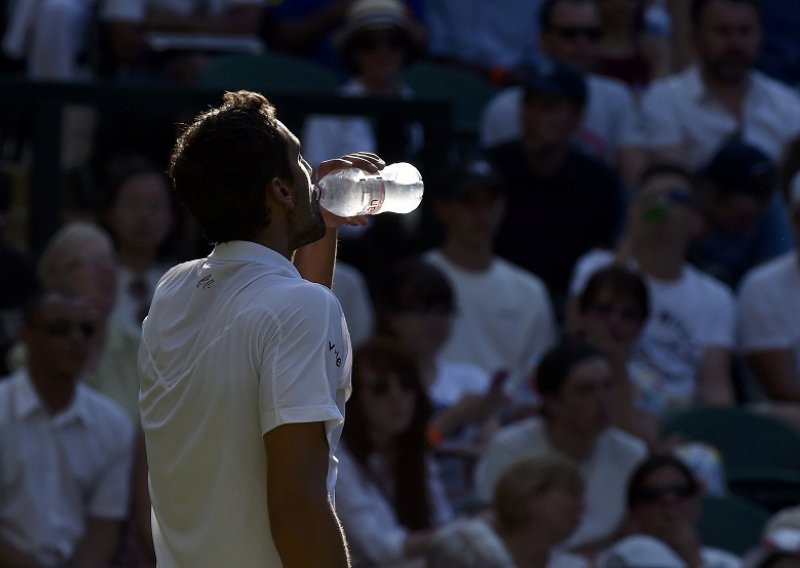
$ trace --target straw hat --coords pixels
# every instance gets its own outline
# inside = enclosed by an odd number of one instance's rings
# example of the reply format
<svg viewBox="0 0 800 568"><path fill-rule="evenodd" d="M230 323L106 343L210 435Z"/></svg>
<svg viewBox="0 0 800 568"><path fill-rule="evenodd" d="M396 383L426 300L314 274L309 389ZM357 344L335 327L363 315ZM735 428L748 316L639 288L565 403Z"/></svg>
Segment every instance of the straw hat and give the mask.
<svg viewBox="0 0 800 568"><path fill-rule="evenodd" d="M409 42L409 48L417 50L422 48L423 40L420 27L412 18L405 4L399 0L355 0L350 6L346 15L343 29L334 36L333 41L334 46L341 51L345 50L352 39L360 33L367 31L386 29L398 29L407 35Z"/></svg>

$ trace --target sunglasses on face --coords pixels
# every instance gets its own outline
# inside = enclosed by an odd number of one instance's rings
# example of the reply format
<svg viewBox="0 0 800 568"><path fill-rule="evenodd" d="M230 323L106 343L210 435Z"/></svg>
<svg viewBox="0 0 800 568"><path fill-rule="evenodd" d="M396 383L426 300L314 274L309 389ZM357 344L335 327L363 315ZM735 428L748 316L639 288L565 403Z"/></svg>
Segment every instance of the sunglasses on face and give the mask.
<svg viewBox="0 0 800 568"><path fill-rule="evenodd" d="M358 37L353 44L355 48L365 51L373 51L383 46L395 49L405 48L406 44L406 39L401 33L392 33L390 34L369 34Z"/></svg>
<svg viewBox="0 0 800 568"><path fill-rule="evenodd" d="M382 397L388 395L393 389L398 389L403 392L408 392L413 391L415 384L414 378L406 375L385 377L364 385L366 389L375 396Z"/></svg>
<svg viewBox="0 0 800 568"><path fill-rule="evenodd" d="M688 483L679 484L656 487L644 487L639 489L636 493L634 501L648 503L653 503L667 501L674 501L694 496L696 492L696 488L692 485Z"/></svg>
<svg viewBox="0 0 800 568"><path fill-rule="evenodd" d="M55 320L32 326L43 331L49 335L56 337L65 337L69 335L76 329L87 339L93 336L96 330L94 324L88 321Z"/></svg>
<svg viewBox="0 0 800 568"><path fill-rule="evenodd" d="M657 195L646 196L648 205L645 210L644 216L645 220L653 221L661 219L666 216L667 211L671 204L694 207L694 202L691 193L686 188L673 188Z"/></svg>
<svg viewBox="0 0 800 568"><path fill-rule="evenodd" d="M582 37L590 41L596 41L600 38L601 32L600 27L580 26L557 26L552 28L552 31L563 39L571 40L575 40Z"/></svg>

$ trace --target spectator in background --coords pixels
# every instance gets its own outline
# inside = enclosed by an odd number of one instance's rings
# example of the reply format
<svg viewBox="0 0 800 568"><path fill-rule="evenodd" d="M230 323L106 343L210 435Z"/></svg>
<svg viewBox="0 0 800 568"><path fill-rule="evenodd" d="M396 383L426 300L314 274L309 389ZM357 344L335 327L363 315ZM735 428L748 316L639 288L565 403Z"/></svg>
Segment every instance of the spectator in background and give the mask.
<svg viewBox="0 0 800 568"><path fill-rule="evenodd" d="M482 0L425 0L425 22L429 31L429 54L436 60L471 70L497 84L503 84L508 78L509 72L518 67L530 51L536 48L538 14L544 0L517 0L504 2L502 9Z"/></svg>
<svg viewBox="0 0 800 568"><path fill-rule="evenodd" d="M36 296L26 311L21 336L27 352L26 365L0 384L0 452L4 456L0 465L0 555L3 565L32 567L63 566L108 566L117 555L123 521L128 514L134 431L130 422L120 408L82 383L80 379L91 353L91 338L96 328L90 317L90 306L85 300L61 291L49 290Z"/></svg>
<svg viewBox="0 0 800 568"><path fill-rule="evenodd" d="M777 189L777 178L775 164L756 147L735 139L724 145L698 173L697 188L697 205L703 218L704 228L702 234L690 247L688 261L735 289L744 273L759 264L791 250L793 242L791 227L783 197Z"/></svg>
<svg viewBox="0 0 800 568"><path fill-rule="evenodd" d="M694 0L691 5L692 42L697 54L697 62L685 70L651 85L642 100L643 123L647 147L655 160L677 161L693 171L708 163L724 143L734 136L758 148L776 163L780 160L787 144L800 133L800 96L789 88L755 70L762 40L761 15L758 0Z"/></svg>
<svg viewBox="0 0 800 568"><path fill-rule="evenodd" d="M572 534L580 524L584 509L584 491L586 483L578 466L573 461L555 453L542 453L518 461L506 469L496 483L492 503L499 535L517 567L586 568L591 564L584 558L558 549L560 544Z"/></svg>
<svg viewBox="0 0 800 568"><path fill-rule="evenodd" d="M795 409L790 412L797 415L795 425L800 429L800 330L797 325L800 314L799 294L800 288L800 263L796 248L773 260L751 270L742 281L738 296L738 342L748 368L753 372L759 392L776 403ZM796 173L788 185L788 198L795 235L800 234L800 174Z"/></svg>
<svg viewBox="0 0 800 568"><path fill-rule="evenodd" d="M214 34L256 37L258 31L265 0L101 0L99 15L111 54L111 65L118 77L129 78L164 79L187 83L192 83L207 57L197 52L186 51L167 58L163 61L156 61L155 55L148 46L147 37L151 32L172 32L188 34Z"/></svg>
<svg viewBox="0 0 800 568"><path fill-rule="evenodd" d="M578 126L573 134L574 141L586 153L616 168L627 185L633 186L644 164L643 140L639 120L639 110L631 93L624 83L594 73L599 52L597 42L601 32L600 12L596 0L545 0L541 9L539 19L540 34L539 43L542 56L586 73L586 100ZM512 87L497 94L486 106L481 119L480 142L483 147L489 149L524 136L520 115L523 111L524 88Z"/></svg>
<svg viewBox="0 0 800 568"><path fill-rule="evenodd" d="M591 553L606 545L620 525L624 514L624 494L629 474L646 455L647 449L642 441L610 426L610 391L612 383L611 370L606 357L594 347L582 341L572 340L557 346L545 355L537 369L535 384L542 401L542 417L529 418L509 425L501 429L478 463L474 474L477 498L484 503L489 504L497 486L497 481L511 464L529 455L546 451L554 451L577 463L586 480L585 511L577 528L563 543L563 548Z"/></svg>
<svg viewBox="0 0 800 568"><path fill-rule="evenodd" d="M364 344L355 354L353 365L353 394L348 406L347 419L338 451L339 467L336 495L336 508L348 538L354 566L372 566L417 557L423 554L429 545L437 527L452 519L452 510L446 498L435 462L426 442L426 430L431 411L414 355L391 340L377 339Z"/></svg>
<svg viewBox="0 0 800 568"><path fill-rule="evenodd" d="M22 309L28 296L37 290L38 284L34 260L27 254L8 241L6 231L13 208L13 189L11 179L7 172L1 171L0 176L0 265L4 274L14 275L14 277L0 279L0 377L7 375L10 371L8 356L17 339L22 320Z"/></svg>
<svg viewBox="0 0 800 568"><path fill-rule="evenodd" d="M277 50L309 58L317 63L328 66L343 72L340 54L334 46L334 36L336 31L344 23L346 15L354 0L273 0L267 10L262 35L271 47ZM422 21L425 0L402 0L412 19Z"/></svg>
<svg viewBox="0 0 800 568"><path fill-rule="evenodd" d="M701 220L694 204L693 178L684 168L668 164L652 164L644 173L629 210L627 226L616 251L597 250L587 253L576 263L571 284L572 304L594 272L615 262L639 270L647 283L650 301L650 316L635 348L634 357L644 365L651 377L650 392L658 397L651 400L658 415L695 404L729 405L734 402L731 361L734 342L735 310L733 295L727 286L690 265L685 259L690 242L699 234Z"/></svg>
<svg viewBox="0 0 800 568"><path fill-rule="evenodd" d="M649 293L642 277L635 271L615 263L593 273L574 303L568 324L571 334L590 343L604 353L611 367L613 380L611 412L611 424L647 442L651 448L660 440L660 394L654 391L657 384L647 366L636 358L636 344L639 339L650 314L650 304Z"/></svg>
<svg viewBox="0 0 800 568"><path fill-rule="evenodd" d="M435 203L435 212L444 229L444 241L440 247L427 252L423 258L443 271L453 288L457 310L453 315L451 334L441 353L444 359L477 365L490 375L502 370L509 373L509 392L519 395L521 391L529 391L528 379L538 360L556 341L557 330L552 306L545 284L535 275L494 254L494 242L506 215L506 199L503 182L487 160L477 158L463 160L443 169L437 177L438 182L431 192Z"/></svg>
<svg viewBox="0 0 800 568"><path fill-rule="evenodd" d="M622 566L638 566L647 565L668 567L691 566L706 566L718 568L738 568L741 563L740 559L728 552L703 545L698 529L702 507L701 494L703 489L689 467L677 457L667 454L652 456L640 464L631 476L627 491L627 503L629 519L629 536L618 541L600 556L597 563L599 568L616 568Z"/></svg>
<svg viewBox="0 0 800 568"><path fill-rule="evenodd" d="M418 29L400 0L354 0L350 6L343 26L335 36L335 45L341 54L346 67L352 74L352 78L343 86L341 94L348 97L369 96L411 98L414 92L402 82L401 71L422 48ZM419 150L422 141L419 127L401 123L383 124L361 117L334 117L312 116L306 122L303 133L304 151L311 163L317 163L332 156L338 156L357 151L379 152L388 163L409 159Z"/></svg>
<svg viewBox="0 0 800 568"><path fill-rule="evenodd" d="M601 32L597 44L598 54L596 68L599 74L615 78L624 82L637 94L653 80L666 76L671 70L669 46L665 36L651 33L645 26L646 0L597 0L601 17Z"/></svg>
<svg viewBox="0 0 800 568"><path fill-rule="evenodd" d="M521 122L522 138L492 148L489 153L506 184L506 215L497 237L495 249L498 255L537 275L546 284L558 318L561 316L571 269L579 256L595 246L612 246L623 218L623 191L618 178L608 166L575 148L573 141L581 120L587 97L586 83L579 73L559 63L548 62L529 67L523 91ZM541 243L552 243L547 248Z"/></svg>
<svg viewBox="0 0 800 568"><path fill-rule="evenodd" d="M375 326L375 319L374 308L365 279L359 270L353 266L338 260L335 267L335 274L332 286L333 291L340 303L346 319L353 349L357 347L373 335Z"/></svg>
<svg viewBox="0 0 800 568"><path fill-rule="evenodd" d="M90 53L94 22L94 13L98 0L17 0L11 3L9 20L2 41L2 50L7 57L24 63L28 77L39 80L86 80L91 78Z"/></svg>

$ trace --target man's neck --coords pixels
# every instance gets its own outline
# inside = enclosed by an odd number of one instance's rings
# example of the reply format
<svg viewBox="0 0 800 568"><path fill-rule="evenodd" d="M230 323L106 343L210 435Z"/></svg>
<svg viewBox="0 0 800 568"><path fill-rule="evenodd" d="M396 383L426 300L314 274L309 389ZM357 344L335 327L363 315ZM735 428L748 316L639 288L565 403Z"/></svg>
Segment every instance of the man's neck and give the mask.
<svg viewBox="0 0 800 568"><path fill-rule="evenodd" d="M51 415L55 415L66 409L72 402L76 389L75 384L76 378L50 376L29 368L29 374L31 381L38 396L48 410Z"/></svg>
<svg viewBox="0 0 800 568"><path fill-rule="evenodd" d="M701 67L701 78L706 92L715 100L738 119L742 118L745 98L749 90L751 81L751 74L746 75L742 80L735 82L730 82L720 81L711 73Z"/></svg>
<svg viewBox="0 0 800 568"><path fill-rule="evenodd" d="M566 425L558 423L554 423L549 419L545 421L546 427L546 434L551 447L556 451L573 459L579 462L584 462L589 459L594 448L596 437L587 438L586 436L577 434L569 429Z"/></svg>
<svg viewBox="0 0 800 568"><path fill-rule="evenodd" d="M683 251L685 247L675 246L671 246L667 243L663 246L653 246L641 245L632 247L632 256L638 265L646 274L659 280L678 280L682 275L685 262Z"/></svg>
<svg viewBox="0 0 800 568"><path fill-rule="evenodd" d="M541 537L544 531L538 530L520 530L509 533L505 533L501 535L503 542L513 558L515 565L521 568L546 568L549 557L549 552L551 545L543 541Z"/></svg>
<svg viewBox="0 0 800 568"><path fill-rule="evenodd" d="M468 246L453 240L446 240L441 249L443 256L454 265L467 271L480 272L486 271L490 268L494 255L490 244L482 244L478 246Z"/></svg>
<svg viewBox="0 0 800 568"><path fill-rule="evenodd" d="M568 158L570 149L569 145L558 146L556 145L550 145L536 148L526 145L525 147L528 166L532 172L538 176L546 178L551 177L561 170Z"/></svg>

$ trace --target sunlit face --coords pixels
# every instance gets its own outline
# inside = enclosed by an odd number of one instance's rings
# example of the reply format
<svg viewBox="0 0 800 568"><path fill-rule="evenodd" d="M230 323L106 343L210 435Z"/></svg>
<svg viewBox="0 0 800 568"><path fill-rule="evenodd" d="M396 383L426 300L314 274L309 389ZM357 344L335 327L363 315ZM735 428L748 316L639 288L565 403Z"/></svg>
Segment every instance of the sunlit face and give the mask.
<svg viewBox="0 0 800 568"><path fill-rule="evenodd" d="M591 338L597 334L607 334L614 340L618 342L631 342L639 335L644 324L644 314L634 298L617 293L609 286L600 289L590 303L587 310L581 317L581 327L588 332Z"/></svg>
<svg viewBox="0 0 800 568"><path fill-rule="evenodd" d="M645 534L658 535L668 532L678 523L694 527L699 520L701 511L701 503L699 493L691 490L692 486L681 471L670 465L666 465L650 473L641 485L646 498L640 499L633 507L632 513L641 529Z"/></svg>
<svg viewBox="0 0 800 568"><path fill-rule="evenodd" d="M597 357L584 360L573 367L558 393L545 397L544 403L550 421L564 426L577 435L592 438L604 430L609 424L611 382L612 378L610 366L604 357Z"/></svg>
<svg viewBox="0 0 800 568"><path fill-rule="evenodd" d="M761 24L756 9L746 3L727 0L712 0L703 12L694 33L694 43L704 71L718 81L735 85L746 79L758 58L762 37Z"/></svg>
<svg viewBox="0 0 800 568"><path fill-rule="evenodd" d="M388 442L408 429L413 419L416 403L415 396L414 377L402 376L396 373L379 373L365 367L359 374L359 381L357 387L360 392L359 399L368 423L371 435L377 444Z"/></svg>
<svg viewBox="0 0 800 568"><path fill-rule="evenodd" d="M295 207L289 211L290 249L295 250L302 246L318 240L325 235L325 224L320 212L319 205L311 183L312 168L301 154L299 141L296 136L283 125L279 123L288 143L288 156L294 183L292 190L295 201Z"/></svg>
<svg viewBox="0 0 800 568"><path fill-rule="evenodd" d="M553 9L550 29L542 31L540 40L544 51L550 57L582 71L589 71L594 64L597 41L599 37L601 21L598 7L595 2L564 0L560 0Z"/></svg>
<svg viewBox="0 0 800 568"><path fill-rule="evenodd" d="M88 314L88 305L85 300L78 298L70 298L51 292L42 302L31 322L23 327L22 337L25 342L29 364L50 378L69 380L75 380L86 366L91 350L91 339L95 332L95 326Z"/></svg>
<svg viewBox="0 0 800 568"><path fill-rule="evenodd" d="M439 215L446 227L448 239L452 240L468 248L480 248L491 244L505 214L505 199L498 195L492 188L477 188L466 198L448 200L439 210Z"/></svg>
<svg viewBox="0 0 800 568"><path fill-rule="evenodd" d="M388 28L367 31L359 34L354 40L353 57L360 74L369 85L373 82L380 84L389 83L396 81L405 61L407 54L407 39L402 31L397 28Z"/></svg>
<svg viewBox="0 0 800 568"><path fill-rule="evenodd" d="M88 304L88 308L98 322L105 320L113 308L116 298L117 278L116 257L109 242L99 239L87 239L67 255L61 258L64 283L67 289L72 293L85 299Z"/></svg>
<svg viewBox="0 0 800 568"><path fill-rule="evenodd" d="M131 252L155 255L159 248L163 244L173 225L173 219L168 187L163 176L155 172L139 174L131 177L123 183L109 212L108 221L110 227L117 239L120 253Z"/></svg>
<svg viewBox="0 0 800 568"><path fill-rule="evenodd" d="M563 485L555 485L531 497L529 501L530 526L537 531L545 531L550 538L550 542L554 545L563 541L573 533L579 524L585 507L583 492Z"/></svg>

